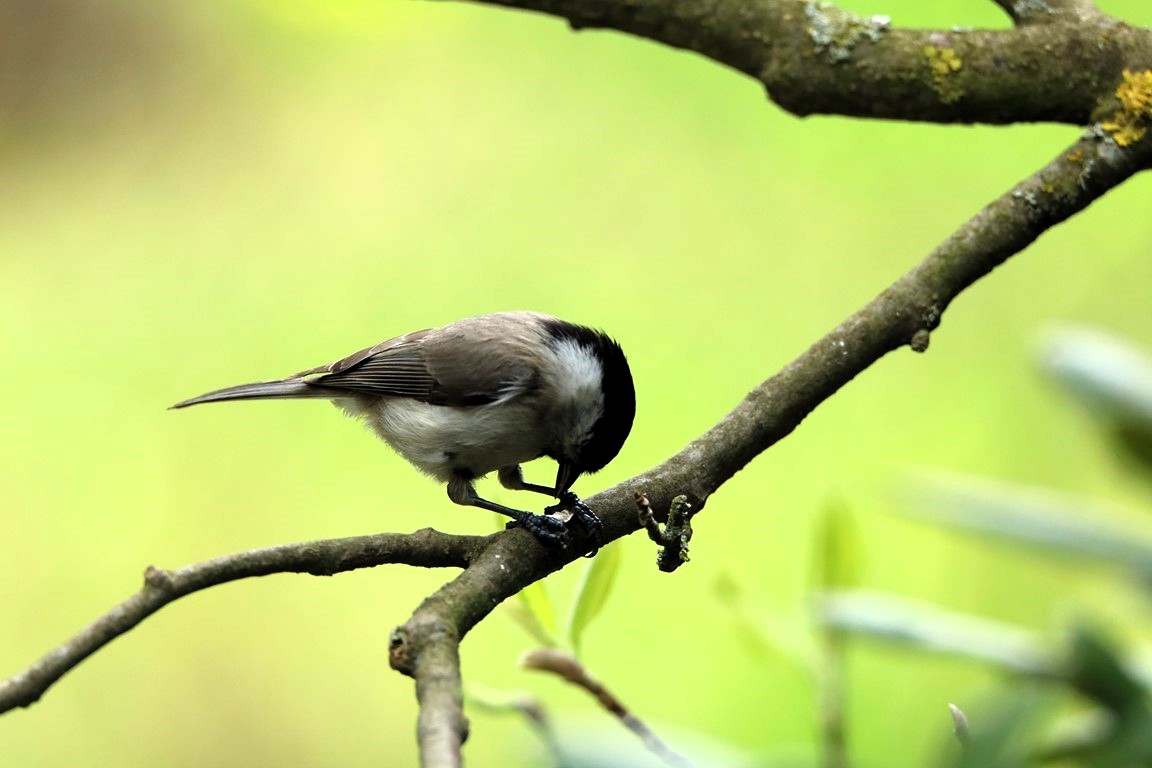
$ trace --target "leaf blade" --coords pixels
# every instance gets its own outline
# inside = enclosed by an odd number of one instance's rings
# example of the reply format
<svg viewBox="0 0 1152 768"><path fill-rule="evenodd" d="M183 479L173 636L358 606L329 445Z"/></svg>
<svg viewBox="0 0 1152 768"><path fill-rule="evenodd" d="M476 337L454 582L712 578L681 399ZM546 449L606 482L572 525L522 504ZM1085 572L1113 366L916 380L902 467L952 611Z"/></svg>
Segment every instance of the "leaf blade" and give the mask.
<svg viewBox="0 0 1152 768"><path fill-rule="evenodd" d="M603 548L587 567L582 575L573 598L568 625L568 639L576 656L579 658L583 633L604 607L614 585L622 557L622 548L617 544L612 544Z"/></svg>

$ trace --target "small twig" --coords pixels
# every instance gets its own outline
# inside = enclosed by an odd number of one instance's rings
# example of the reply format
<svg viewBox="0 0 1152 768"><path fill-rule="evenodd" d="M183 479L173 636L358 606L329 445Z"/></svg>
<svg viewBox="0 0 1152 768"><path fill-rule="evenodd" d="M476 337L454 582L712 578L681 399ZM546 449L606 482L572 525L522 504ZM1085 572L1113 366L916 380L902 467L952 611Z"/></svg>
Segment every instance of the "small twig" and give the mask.
<svg viewBox="0 0 1152 768"><path fill-rule="evenodd" d="M566 681L587 691L607 710L618 718L625 727L639 737L647 748L668 765L677 768L692 768L692 763L673 750L642 721L626 709L622 703L598 681L592 677L578 660L569 654L553 648L540 648L529 652L521 660L522 666L528 669L550 672L557 675Z"/></svg>
<svg viewBox="0 0 1152 768"><path fill-rule="evenodd" d="M845 711L845 695L844 664L846 640L845 635L837 629L823 626L821 630L823 651L820 669L820 683L819 708L823 768L845 768L849 765Z"/></svg>
<svg viewBox="0 0 1152 768"><path fill-rule="evenodd" d="M635 493L635 500L640 524L646 531L651 540L661 546L657 559L658 568L664 572L672 572L689 560L687 544L692 538L691 518L696 510L685 495L680 495L673 498L670 508L667 525L662 526L656 521L650 500L645 494Z"/></svg>
<svg viewBox="0 0 1152 768"><path fill-rule="evenodd" d="M534 695L521 691L503 691L482 689L470 684L465 691L465 697L469 707L475 707L497 713L515 713L524 719L536 734L546 749L554 765L563 766L563 755L552 720L545 706Z"/></svg>
<svg viewBox="0 0 1152 768"><path fill-rule="evenodd" d="M429 567L465 567L485 541L486 537L449 535L427 528L411 534L393 533L298 543L236 553L169 571L149 566L141 590L109 611L25 670L0 683L0 713L33 704L60 678L102 647L139 624L164 606L182 597L213 586L245 578L280 573L304 573L326 575L390 563Z"/></svg>

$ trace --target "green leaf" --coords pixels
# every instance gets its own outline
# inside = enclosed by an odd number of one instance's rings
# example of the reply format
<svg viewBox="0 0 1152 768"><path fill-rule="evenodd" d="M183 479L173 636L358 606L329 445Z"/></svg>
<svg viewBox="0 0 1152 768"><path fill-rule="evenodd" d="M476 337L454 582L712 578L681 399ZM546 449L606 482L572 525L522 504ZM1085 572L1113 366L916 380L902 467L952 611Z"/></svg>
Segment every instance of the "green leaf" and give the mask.
<svg viewBox="0 0 1152 768"><path fill-rule="evenodd" d="M515 621L538 642L547 647L556 647L560 644L556 641L557 631L554 609L548 592L542 580L529 585L519 592L515 603L509 605L510 614Z"/></svg>
<svg viewBox="0 0 1152 768"><path fill-rule="evenodd" d="M1050 332L1044 343L1039 362L1042 371L1060 385L1068 394L1097 414L1124 423L1141 424L1152 429L1152 356L1128 341L1098 330L1081 328L1069 328Z"/></svg>
<svg viewBox="0 0 1152 768"><path fill-rule="evenodd" d="M1040 359L1040 368L1073 398L1097 416L1117 452L1145 472L1152 472L1152 355L1124 339L1098 330L1074 328L1050 332Z"/></svg>
<svg viewBox="0 0 1152 768"><path fill-rule="evenodd" d="M1147 575L1152 568L1152 538L1137 529L1107 521L1120 516L1098 504L1046 490L1006 485L976 478L958 477L950 479L929 477L916 480L904 510L909 516L1023 545L1039 552L1076 556L1111 565L1130 568L1139 575Z"/></svg>
<svg viewBox="0 0 1152 768"><path fill-rule="evenodd" d="M1128 663L1120 656L1112 642L1092 627L1080 625L1075 627L1072 633L1067 675L1072 685L1085 695L1122 717L1148 717L1145 707L1146 692L1141 682L1133 674Z"/></svg>
<svg viewBox="0 0 1152 768"><path fill-rule="evenodd" d="M587 567L582 576L574 595L568 627L568 637L575 654L579 656L582 636L584 631L602 610L612 589L618 572L622 554L619 544L612 544L603 548Z"/></svg>
<svg viewBox="0 0 1152 768"><path fill-rule="evenodd" d="M863 555L863 548L858 528L853 516L845 503L838 499L833 499L826 504L818 521L815 583L818 591L853 588L860 584Z"/></svg>
<svg viewBox="0 0 1152 768"><path fill-rule="evenodd" d="M817 603L817 619L824 628L873 638L918 651L956 656L986 663L1005 671L1028 675L1052 676L1057 662L1036 634L1014 625L941 609L930 604L873 591L851 590L824 593Z"/></svg>
<svg viewBox="0 0 1152 768"><path fill-rule="evenodd" d="M779 613L752 612L747 605L742 588L729 574L722 573L715 585L714 594L718 603L728 611L736 637L750 654L759 659L782 659L795 664L810 674L816 674L816 647L811 629L805 615L792 616Z"/></svg>

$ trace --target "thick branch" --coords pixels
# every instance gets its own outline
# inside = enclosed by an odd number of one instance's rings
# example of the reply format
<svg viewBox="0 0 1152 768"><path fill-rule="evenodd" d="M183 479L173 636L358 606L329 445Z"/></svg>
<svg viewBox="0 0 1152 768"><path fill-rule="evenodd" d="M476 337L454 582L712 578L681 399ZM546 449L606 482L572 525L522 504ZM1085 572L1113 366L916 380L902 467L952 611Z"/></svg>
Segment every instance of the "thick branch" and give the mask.
<svg viewBox="0 0 1152 768"><path fill-rule="evenodd" d="M0 713L36 702L50 686L89 656L166 605L189 594L224 583L250 577L289 572L328 576L336 573L390 563L429 567L465 567L487 539L480 537L447 535L428 528L411 534L385 534L299 543L237 553L171 571L162 570L151 566L147 569L143 588L24 671L0 684Z"/></svg>
<svg viewBox="0 0 1152 768"><path fill-rule="evenodd" d="M1097 12L1080 15L1052 12L1051 22L1003 30L913 30L889 28L887 18L861 18L826 3L801 0L475 0L491 4L546 13L567 19L574 28L609 28L696 52L760 81L776 104L800 116L818 113L934 122L993 123L1049 121L1086 125L1103 95L1114 88L1124 67L1137 68L1152 60L1152 31L1133 28ZM1048 8L1081 8L1085 2L1046 0ZM1022 9L1041 0L1017 0L1005 5Z"/></svg>

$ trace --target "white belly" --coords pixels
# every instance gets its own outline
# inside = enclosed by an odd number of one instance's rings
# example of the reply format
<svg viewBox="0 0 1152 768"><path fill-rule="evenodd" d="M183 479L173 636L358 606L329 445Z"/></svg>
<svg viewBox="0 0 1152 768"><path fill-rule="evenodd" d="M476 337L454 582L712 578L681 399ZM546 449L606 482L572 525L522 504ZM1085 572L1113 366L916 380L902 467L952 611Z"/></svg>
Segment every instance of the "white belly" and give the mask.
<svg viewBox="0 0 1152 768"><path fill-rule="evenodd" d="M420 470L444 482L459 473L479 477L503 467L526 462L541 456L544 451L544 430L533 409L518 401L461 408L432 405L413 400L384 398L352 407L349 401L339 402L351 415L362 416L378 435L400 454Z"/></svg>

